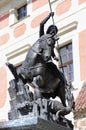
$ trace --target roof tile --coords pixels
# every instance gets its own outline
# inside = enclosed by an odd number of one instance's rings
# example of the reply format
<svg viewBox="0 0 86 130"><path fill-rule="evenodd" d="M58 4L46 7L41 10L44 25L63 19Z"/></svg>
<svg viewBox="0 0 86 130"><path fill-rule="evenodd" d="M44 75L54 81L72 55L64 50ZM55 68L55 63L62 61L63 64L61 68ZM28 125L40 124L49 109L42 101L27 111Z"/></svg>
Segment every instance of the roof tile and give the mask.
<svg viewBox="0 0 86 130"><path fill-rule="evenodd" d="M82 85L81 91L80 91L78 96L75 102L75 111L80 111L86 109L86 82L84 82L83 87Z"/></svg>

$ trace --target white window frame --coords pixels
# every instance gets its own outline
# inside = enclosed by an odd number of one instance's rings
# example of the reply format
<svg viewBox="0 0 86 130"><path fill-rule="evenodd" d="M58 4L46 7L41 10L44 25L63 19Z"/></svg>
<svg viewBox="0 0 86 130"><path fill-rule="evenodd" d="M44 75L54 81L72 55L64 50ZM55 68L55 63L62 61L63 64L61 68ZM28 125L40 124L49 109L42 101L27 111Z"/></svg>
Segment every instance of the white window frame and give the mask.
<svg viewBox="0 0 86 130"><path fill-rule="evenodd" d="M26 3L27 7L27 16L25 18L26 18L30 16L32 9L30 2L31 4L31 0L26 0L26 1L27 2L21 3L17 6L10 9L9 14L10 12L9 21L9 26L11 26L17 23L18 22L19 22L24 19L24 18L19 20L18 21L18 16L17 9L25 5Z"/></svg>

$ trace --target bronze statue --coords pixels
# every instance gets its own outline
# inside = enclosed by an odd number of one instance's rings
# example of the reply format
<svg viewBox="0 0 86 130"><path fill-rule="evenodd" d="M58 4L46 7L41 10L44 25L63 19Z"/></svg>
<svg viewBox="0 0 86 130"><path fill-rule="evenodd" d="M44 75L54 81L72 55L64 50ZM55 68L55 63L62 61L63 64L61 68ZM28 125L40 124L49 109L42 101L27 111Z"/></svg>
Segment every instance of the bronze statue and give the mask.
<svg viewBox="0 0 86 130"><path fill-rule="evenodd" d="M38 107L39 105L41 109L41 107L39 104L40 104L44 102L44 99L46 99L45 103L44 103L45 105L47 100L47 107L44 106L42 109L46 108L46 112L47 110L49 120L57 121L57 120L61 121L60 120L64 121L64 120L68 122L64 117L65 115L69 114L74 107L74 99L69 87L70 87L67 83L67 82L64 75L57 67L52 61L52 57L56 57L54 53L55 42L56 42L55 36L58 31L57 27L55 26L50 26L48 29L46 34L44 34L44 24L50 17L51 16L55 14L51 13L50 13L48 17L40 24L40 36L38 40L34 43L28 51L28 52L25 59L20 68L20 72L18 74L16 71L15 67L9 63L7 63L8 68L9 67L13 74L17 83L16 87L17 93L22 90L19 88L22 88L23 92L24 99L22 99L24 103L20 103L20 105L23 104L22 107L19 108L19 106L18 106L18 110L22 111L22 114L25 111L27 113L31 112L29 110L33 111L35 106L33 105L38 103ZM50 100L50 97L54 98L57 96L61 99L61 103L57 102L59 101L54 101ZM30 92L29 87L27 87L27 84L31 84L34 89L34 93ZM68 103L68 105L66 105L66 100Z"/></svg>

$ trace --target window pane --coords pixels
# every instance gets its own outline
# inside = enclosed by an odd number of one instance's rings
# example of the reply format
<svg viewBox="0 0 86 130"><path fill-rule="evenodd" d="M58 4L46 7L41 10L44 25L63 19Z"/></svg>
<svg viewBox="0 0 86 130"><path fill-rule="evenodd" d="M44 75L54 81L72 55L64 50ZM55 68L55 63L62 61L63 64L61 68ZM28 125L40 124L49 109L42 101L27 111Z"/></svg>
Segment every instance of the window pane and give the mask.
<svg viewBox="0 0 86 130"><path fill-rule="evenodd" d="M60 49L61 59L62 57L62 63L65 63L67 60L66 52L66 48L64 47Z"/></svg>
<svg viewBox="0 0 86 130"><path fill-rule="evenodd" d="M67 46L69 52L72 51L72 44L71 44Z"/></svg>
<svg viewBox="0 0 86 130"><path fill-rule="evenodd" d="M73 77L74 79L73 74L73 61L72 48L72 44L69 44L60 49L61 58L62 62L62 64L60 64L60 67L64 66L63 67L64 73L66 78L68 82L71 81L73 81ZM70 65L70 63L71 63L71 64Z"/></svg>
<svg viewBox="0 0 86 130"><path fill-rule="evenodd" d="M68 80L73 81L74 79L73 72L71 73L70 74L70 79Z"/></svg>
<svg viewBox="0 0 86 130"><path fill-rule="evenodd" d="M18 14L18 19L22 19L23 18L27 15L27 8L26 7L28 6L25 5L23 6L17 10Z"/></svg>
<svg viewBox="0 0 86 130"><path fill-rule="evenodd" d="M63 67L64 73L66 79L67 81L67 67Z"/></svg>
<svg viewBox="0 0 86 130"><path fill-rule="evenodd" d="M69 71L73 71L73 64L69 64Z"/></svg>
<svg viewBox="0 0 86 130"><path fill-rule="evenodd" d="M60 49L61 56L62 56L66 54L66 48L64 47Z"/></svg>
<svg viewBox="0 0 86 130"><path fill-rule="evenodd" d="M65 63L66 63L67 59L68 58L64 55L62 58L61 56L62 60L62 64Z"/></svg>
<svg viewBox="0 0 86 130"><path fill-rule="evenodd" d="M67 58L68 61L73 59L72 54L72 44L69 44L67 47L68 59Z"/></svg>
<svg viewBox="0 0 86 130"><path fill-rule="evenodd" d="M73 81L74 77L73 76L73 64L69 64L68 69L69 67L69 81Z"/></svg>
<svg viewBox="0 0 86 130"><path fill-rule="evenodd" d="M72 54L73 53L69 53L68 57L67 61L68 59L68 61L73 59Z"/></svg>

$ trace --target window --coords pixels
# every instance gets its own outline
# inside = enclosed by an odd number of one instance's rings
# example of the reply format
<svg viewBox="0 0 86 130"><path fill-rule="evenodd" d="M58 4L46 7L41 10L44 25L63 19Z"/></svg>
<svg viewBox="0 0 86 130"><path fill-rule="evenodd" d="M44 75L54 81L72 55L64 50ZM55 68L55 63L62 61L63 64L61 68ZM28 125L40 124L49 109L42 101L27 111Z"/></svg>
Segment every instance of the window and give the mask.
<svg viewBox="0 0 86 130"><path fill-rule="evenodd" d="M19 20L25 17L26 15L27 17L27 5L25 5L23 6L18 9L17 8L18 20Z"/></svg>
<svg viewBox="0 0 86 130"><path fill-rule="evenodd" d="M60 51L61 59L62 63L60 63L60 68L62 72L62 69L64 73L68 82L74 81L72 80L74 79L73 72L73 61L72 48L72 43L71 43L67 45L61 48L60 47Z"/></svg>

